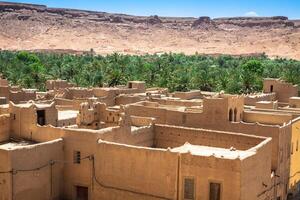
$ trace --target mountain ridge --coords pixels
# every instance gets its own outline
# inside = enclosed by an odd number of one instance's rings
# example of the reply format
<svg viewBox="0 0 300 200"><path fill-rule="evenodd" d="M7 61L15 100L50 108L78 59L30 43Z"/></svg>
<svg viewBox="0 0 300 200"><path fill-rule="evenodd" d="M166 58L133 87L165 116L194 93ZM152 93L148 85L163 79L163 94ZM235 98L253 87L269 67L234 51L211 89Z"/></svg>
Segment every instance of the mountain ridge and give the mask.
<svg viewBox="0 0 300 200"><path fill-rule="evenodd" d="M107 54L115 52L121 53L136 54L171 52L190 54L198 53L209 54L229 54L236 55L265 53L272 58L277 56L287 58L300 59L300 20L290 20L285 16L265 17L226 17L213 19L204 16L199 18L187 17L163 17L155 15L149 16L139 16L73 9L57 8L50 8L44 5L11 3L7 2L0 2L0 40L0 48L10 50L30 50L47 49L52 50L56 49L78 51L87 51L91 49L100 54Z"/></svg>

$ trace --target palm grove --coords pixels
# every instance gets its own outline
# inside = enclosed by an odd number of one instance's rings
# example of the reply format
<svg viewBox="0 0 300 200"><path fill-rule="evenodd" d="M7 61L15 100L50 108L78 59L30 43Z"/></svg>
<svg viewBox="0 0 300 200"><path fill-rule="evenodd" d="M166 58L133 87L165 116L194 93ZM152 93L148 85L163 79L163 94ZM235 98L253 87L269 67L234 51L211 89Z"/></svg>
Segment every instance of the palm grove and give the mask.
<svg viewBox="0 0 300 200"><path fill-rule="evenodd" d="M300 61L284 59L270 59L263 55L258 57L243 57L221 56L216 57L200 55L169 54L157 55L147 55L139 56L114 54L103 56L90 54L78 55L47 53L32 53L24 51L19 52L5 51L0 51L0 73L13 84L28 88L37 88L41 90L45 90L45 81L48 79L62 79L67 80L79 86L90 87L105 86L113 86L125 84L129 80L142 80L146 82L148 87L167 87L171 91L187 91L193 89L198 89L208 91L219 91L223 90L229 93L248 93L262 91L262 81L264 77L281 78L295 84L300 84Z"/></svg>

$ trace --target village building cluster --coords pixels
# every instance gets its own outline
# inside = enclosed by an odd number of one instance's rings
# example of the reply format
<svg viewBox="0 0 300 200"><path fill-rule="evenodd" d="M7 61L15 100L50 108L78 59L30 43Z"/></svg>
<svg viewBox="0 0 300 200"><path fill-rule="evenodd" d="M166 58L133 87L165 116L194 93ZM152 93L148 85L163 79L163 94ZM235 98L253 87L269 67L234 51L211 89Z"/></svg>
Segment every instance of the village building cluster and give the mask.
<svg viewBox="0 0 300 200"><path fill-rule="evenodd" d="M10 85L6 79L0 79L0 200L99 200L132 200L136 199L157 200L284 200L293 198L300 193L300 102L298 87L278 79L265 79L262 93L243 95L233 95L201 91L177 92L171 93L165 88L147 88L143 81L130 81L126 86L94 88L81 88L62 80L49 80L46 84L46 92L24 89Z"/></svg>

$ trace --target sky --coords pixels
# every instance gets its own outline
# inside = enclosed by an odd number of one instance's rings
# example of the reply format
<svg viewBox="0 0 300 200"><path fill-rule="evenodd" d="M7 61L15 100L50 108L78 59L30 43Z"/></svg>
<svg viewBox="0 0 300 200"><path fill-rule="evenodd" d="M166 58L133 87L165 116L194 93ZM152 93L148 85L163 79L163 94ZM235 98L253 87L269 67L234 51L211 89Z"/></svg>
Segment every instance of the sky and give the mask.
<svg viewBox="0 0 300 200"><path fill-rule="evenodd" d="M90 10L136 15L147 16L153 15L166 16L189 17L209 16L213 18L222 17L249 16L286 16L292 19L300 19L300 0L20 0L5 0L11 2L18 2L40 4L47 5L48 7L71 8Z"/></svg>

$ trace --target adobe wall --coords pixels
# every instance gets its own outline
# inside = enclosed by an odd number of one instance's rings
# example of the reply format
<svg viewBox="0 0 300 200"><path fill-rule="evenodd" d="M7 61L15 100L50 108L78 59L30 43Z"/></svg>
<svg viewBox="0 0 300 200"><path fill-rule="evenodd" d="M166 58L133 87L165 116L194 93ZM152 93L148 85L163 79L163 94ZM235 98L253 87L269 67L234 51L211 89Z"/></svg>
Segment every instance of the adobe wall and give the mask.
<svg viewBox="0 0 300 200"><path fill-rule="evenodd" d="M155 119L153 118L146 117L130 116L131 121L131 125L134 126L140 127L141 126L147 126L152 125L155 121Z"/></svg>
<svg viewBox="0 0 300 200"><path fill-rule="evenodd" d="M0 86L8 86L9 85L8 80L4 79L0 77Z"/></svg>
<svg viewBox="0 0 300 200"><path fill-rule="evenodd" d="M10 95L9 88L8 86L0 86L0 97L5 97L7 101L5 102L7 103L9 99Z"/></svg>
<svg viewBox="0 0 300 200"><path fill-rule="evenodd" d="M179 198L183 200L183 184L184 178L194 178L195 182L195 193L196 199L209 199L209 184L212 182L221 183L221 198L225 200L240 200L241 193L240 188L240 160L238 159L233 160L217 158L213 156L208 157L200 156L194 156L188 153L180 154L180 178L179 183L180 187L179 192L180 190Z"/></svg>
<svg viewBox="0 0 300 200"><path fill-rule="evenodd" d="M255 106L256 108L265 109L277 109L278 107L278 102L276 101L259 101L257 102L256 102Z"/></svg>
<svg viewBox="0 0 300 200"><path fill-rule="evenodd" d="M7 200L12 199L11 196L12 192L11 173L0 173L0 199L3 200ZM9 154L9 152L3 149L0 149L0 161L1 159L0 166L0 172L7 172L11 170L11 162Z"/></svg>
<svg viewBox="0 0 300 200"><path fill-rule="evenodd" d="M84 99L80 100L78 99L74 99L74 100L59 98L55 98L54 100L56 105L62 107L66 106L68 108L66 109L79 110L80 108L80 104L85 102L88 100Z"/></svg>
<svg viewBox="0 0 300 200"><path fill-rule="evenodd" d="M144 93L146 90L146 85L144 81L128 81L127 87L130 88L138 90L135 92L137 93Z"/></svg>
<svg viewBox="0 0 300 200"><path fill-rule="evenodd" d="M241 183L240 187L241 193L241 199L246 200L253 200L255 199L260 200L264 200L268 197L273 196L274 190L275 189L271 189L273 184L270 179L271 159L270 155L272 151L272 144L269 138L260 144L250 149L249 151L254 151L255 153L254 155L241 160Z"/></svg>
<svg viewBox="0 0 300 200"><path fill-rule="evenodd" d="M128 109L127 110L129 115L132 115L146 117L152 117L156 119L156 123L163 124L166 122L166 116L167 110L162 108L152 107L148 107L141 105L135 104L131 104L133 105L128 105Z"/></svg>
<svg viewBox="0 0 300 200"><path fill-rule="evenodd" d="M7 141L9 139L10 135L10 116L7 114L3 115L0 115L0 142Z"/></svg>
<svg viewBox="0 0 300 200"><path fill-rule="evenodd" d="M243 121L251 123L255 123L256 122L264 124L275 125L282 125L292 120L292 115L288 114L278 113L273 113L257 111L245 111L243 115Z"/></svg>
<svg viewBox="0 0 300 200"><path fill-rule="evenodd" d="M264 93L260 94L247 95L244 97L244 101L245 105L249 105L254 106L256 105L256 102L263 101L274 101L276 98L276 94L274 93Z"/></svg>
<svg viewBox="0 0 300 200"><path fill-rule="evenodd" d="M198 107L202 106L202 100L193 101L187 100L183 100L169 99L153 98L151 98L150 101L159 103L159 104L163 105L167 105L182 106L189 107L196 106L200 106Z"/></svg>
<svg viewBox="0 0 300 200"><path fill-rule="evenodd" d="M291 149L290 169L290 174L289 187L290 191L295 194L300 192L298 190L300 180L300 137L300 118L293 120L292 125L292 130Z"/></svg>
<svg viewBox="0 0 300 200"><path fill-rule="evenodd" d="M49 164L51 160L64 160L63 153L63 139L59 139L54 141L22 147L17 147L13 149L10 153L11 164L13 169L17 170L13 177L13 199L31 200L34 199L55 199L59 200L61 198L63 186L63 182L61 180L63 172L63 163L57 163L52 166L52 172ZM29 171L17 171L24 169L33 169L38 168L47 165L39 170Z"/></svg>
<svg viewBox="0 0 300 200"><path fill-rule="evenodd" d="M277 100L280 102L289 102L289 98L298 96L298 86L296 85L291 84L278 79L265 79L263 85L263 89L264 93L268 93L275 92L276 94ZM272 90L274 91L271 91Z"/></svg>
<svg viewBox="0 0 300 200"><path fill-rule="evenodd" d="M279 154L278 167L276 170L276 175L277 173L280 177L275 180L279 182L284 184L279 185L278 192L282 197L287 196L287 192L289 181L290 169L291 149L292 131L292 127L291 123L288 123L287 125L280 127L279 142Z"/></svg>
<svg viewBox="0 0 300 200"><path fill-rule="evenodd" d="M124 95L120 95L116 97L115 100L115 104L118 105L123 105L135 103L141 101L145 99L139 96L132 96Z"/></svg>
<svg viewBox="0 0 300 200"><path fill-rule="evenodd" d="M65 144L64 149L64 155L67 162L73 163L74 153L76 151L81 151L81 158L84 158L97 152L96 146L97 148L96 140L101 139L108 141L122 143L126 144L148 146L153 146L153 132L152 127L142 127L131 131L131 127L110 127L99 130L77 129L65 128L61 128L61 134L64 139ZM78 185L83 186L88 186L91 190L91 168L91 163L88 159L84 159L80 164L75 164L65 165L64 172L64 190L65 192L64 197L67 199L75 199L74 186ZM58 129L49 127L48 137L51 136L55 136L54 131L51 133L51 129ZM43 135L45 131L39 131L39 135ZM75 173L78 176L74 176Z"/></svg>
<svg viewBox="0 0 300 200"><path fill-rule="evenodd" d="M233 133L221 131L192 128L180 127L168 125L156 124L154 126L154 132L155 146L159 148L166 148L170 147L172 148L182 146L186 142L195 145L209 146L222 148L229 149L233 147L239 150L247 150L258 144L262 142L266 138L252 136L238 133Z"/></svg>
<svg viewBox="0 0 300 200"><path fill-rule="evenodd" d="M73 87L74 85L69 83L65 80L47 80L46 83L46 88L48 91L51 90L55 90L62 89L70 87Z"/></svg>
<svg viewBox="0 0 300 200"><path fill-rule="evenodd" d="M199 90L192 90L194 91L184 92L174 92L172 95L173 97L187 100L196 98L200 98L201 96L201 91Z"/></svg>
<svg viewBox="0 0 300 200"><path fill-rule="evenodd" d="M23 138L31 141L34 128L37 126L37 114L36 112L41 108L37 108L34 104L23 106L19 106L15 105L12 103L10 103L9 109L11 121L10 125L11 135L12 137L19 138ZM42 109L45 110L45 121L46 125L51 125L56 126L57 124L57 118L58 118L54 103Z"/></svg>
<svg viewBox="0 0 300 200"><path fill-rule="evenodd" d="M300 98L298 97L290 97L289 100L289 106L292 108L300 108Z"/></svg>
<svg viewBox="0 0 300 200"><path fill-rule="evenodd" d="M11 136L17 138L22 138L26 139L31 140L32 128L36 125L37 121L35 112L34 107L32 104L30 108L19 107L13 106L10 105L10 108L9 108L11 120L10 126L11 132Z"/></svg>
<svg viewBox="0 0 300 200"><path fill-rule="evenodd" d="M169 151L161 149L150 149L142 147L137 147L99 141L95 157L95 170L97 179L101 184L101 186L95 182L93 196L94 199L116 199L114 200L123 199L131 200L138 199L160 199L154 197L161 197L169 199L176 199L176 197L178 162L177 153L173 153Z"/></svg>
<svg viewBox="0 0 300 200"><path fill-rule="evenodd" d="M9 93L9 101L11 101L15 103L26 102L24 101L35 100L36 98L36 91L26 91L23 89L22 89L18 91L14 91L10 90Z"/></svg>
<svg viewBox="0 0 300 200"><path fill-rule="evenodd" d="M81 99L93 97L93 91L92 89L84 88L79 88L75 87L73 88L67 88L66 91L66 98L69 99Z"/></svg>

